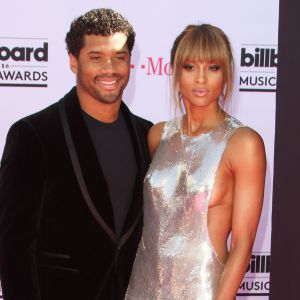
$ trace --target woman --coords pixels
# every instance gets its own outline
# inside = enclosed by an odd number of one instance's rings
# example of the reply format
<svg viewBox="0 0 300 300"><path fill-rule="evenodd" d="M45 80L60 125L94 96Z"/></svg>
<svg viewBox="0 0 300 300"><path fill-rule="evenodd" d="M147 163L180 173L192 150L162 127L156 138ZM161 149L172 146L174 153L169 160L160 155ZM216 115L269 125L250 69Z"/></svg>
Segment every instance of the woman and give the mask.
<svg viewBox="0 0 300 300"><path fill-rule="evenodd" d="M185 110L183 117L153 126L150 130L148 139L149 147L153 160L145 179L144 194L144 226L142 239L137 254L127 292L126 299L172 299L229 300L234 299L249 262L262 207L266 163L263 141L257 133L224 112L221 107L229 98L232 88L233 61L230 44L224 32L216 27L206 24L188 26L175 40L171 53L172 79L174 93L183 105ZM227 249L227 240L231 231L231 241L229 253Z"/></svg>

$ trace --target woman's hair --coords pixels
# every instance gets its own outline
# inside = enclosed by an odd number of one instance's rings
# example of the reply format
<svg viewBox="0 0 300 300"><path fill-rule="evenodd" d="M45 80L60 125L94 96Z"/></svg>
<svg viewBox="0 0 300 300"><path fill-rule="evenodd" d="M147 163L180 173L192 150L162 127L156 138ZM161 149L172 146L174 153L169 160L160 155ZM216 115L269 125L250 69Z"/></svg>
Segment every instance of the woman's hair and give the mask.
<svg viewBox="0 0 300 300"><path fill-rule="evenodd" d="M203 24L201 25L188 25L178 36L175 40L172 48L170 62L172 70L172 91L174 97L180 108L180 97L178 87L178 82L184 65L187 60L198 61L211 61L220 65L223 72L224 80L223 93L219 99L219 103L223 108L226 100L230 97L232 92L233 80L233 57L230 43L228 38L220 28L207 24Z"/></svg>

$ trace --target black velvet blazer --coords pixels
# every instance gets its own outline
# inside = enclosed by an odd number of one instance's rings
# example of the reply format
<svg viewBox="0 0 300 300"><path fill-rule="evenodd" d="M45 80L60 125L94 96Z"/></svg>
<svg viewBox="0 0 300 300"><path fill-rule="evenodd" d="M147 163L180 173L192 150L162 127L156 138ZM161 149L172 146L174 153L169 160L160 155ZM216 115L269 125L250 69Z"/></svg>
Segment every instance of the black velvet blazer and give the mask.
<svg viewBox="0 0 300 300"><path fill-rule="evenodd" d="M59 114L59 104L56 103L41 111L23 119L14 124L9 131L1 163L0 176L0 271L4 300L69 300L123 299L129 279L131 270L141 233L142 225L141 211L142 207L142 185L149 163L146 140L147 131L152 124L148 121L133 115L123 102L120 108L124 113L131 135L138 167L134 196L124 225L121 243L115 235L113 211L106 182L87 128L84 122L76 93L75 87L62 99L66 109L66 117L89 194L98 213L112 232L113 236L109 236L93 215L84 200L76 178L66 143Z"/></svg>

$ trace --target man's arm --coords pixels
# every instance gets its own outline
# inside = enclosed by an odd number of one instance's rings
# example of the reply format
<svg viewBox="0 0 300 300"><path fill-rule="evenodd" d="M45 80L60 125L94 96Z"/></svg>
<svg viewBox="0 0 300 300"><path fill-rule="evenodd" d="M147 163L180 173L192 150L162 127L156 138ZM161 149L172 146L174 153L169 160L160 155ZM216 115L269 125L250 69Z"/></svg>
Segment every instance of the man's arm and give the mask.
<svg viewBox="0 0 300 300"><path fill-rule="evenodd" d="M40 141L33 127L25 122L20 121L12 126L8 134L0 168L0 273L4 300L36 300L40 299L37 275L35 254L40 214L42 203L43 186L45 175L45 169L43 161L43 153Z"/></svg>

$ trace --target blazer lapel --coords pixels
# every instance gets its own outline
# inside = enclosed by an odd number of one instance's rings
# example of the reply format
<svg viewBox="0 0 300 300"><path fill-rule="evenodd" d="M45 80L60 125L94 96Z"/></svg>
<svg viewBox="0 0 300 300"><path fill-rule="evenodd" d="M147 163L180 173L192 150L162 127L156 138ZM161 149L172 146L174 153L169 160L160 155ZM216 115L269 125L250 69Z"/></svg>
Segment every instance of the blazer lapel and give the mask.
<svg viewBox="0 0 300 300"><path fill-rule="evenodd" d="M150 161L145 134L141 129L134 115L132 115L126 105L122 101L121 109L123 112L127 122L132 141L136 159L137 165L137 173L132 201L129 208L123 228L122 233L121 239L121 243L124 243L128 238L135 227L139 223L139 219L142 217L143 205L143 181L149 166Z"/></svg>
<svg viewBox="0 0 300 300"><path fill-rule="evenodd" d="M76 88L73 88L64 98L63 100L65 107L67 123L68 122L72 138L76 151L80 167L81 167L82 173L87 189L89 195L100 216L113 233L115 233L114 217L112 205L110 199L107 183L105 179L100 165L87 127L84 121L76 92Z"/></svg>

